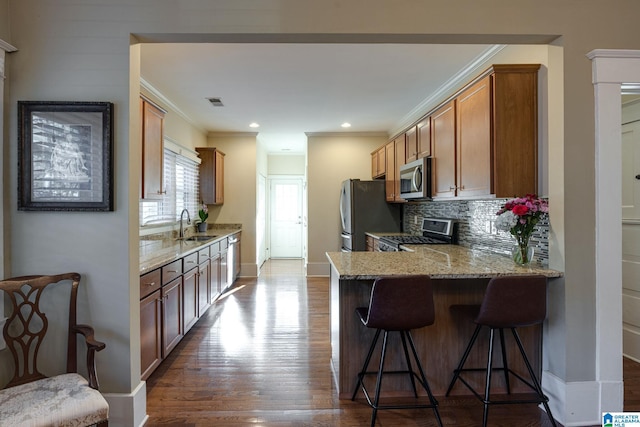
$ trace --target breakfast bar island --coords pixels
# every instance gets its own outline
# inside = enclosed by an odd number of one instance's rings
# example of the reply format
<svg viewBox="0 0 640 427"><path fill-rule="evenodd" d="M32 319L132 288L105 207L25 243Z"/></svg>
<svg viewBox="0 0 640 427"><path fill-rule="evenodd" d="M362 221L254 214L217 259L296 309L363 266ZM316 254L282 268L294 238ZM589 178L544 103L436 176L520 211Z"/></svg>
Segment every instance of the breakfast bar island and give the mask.
<svg viewBox="0 0 640 427"><path fill-rule="evenodd" d="M488 281L493 277L508 275L526 275L539 274L551 279L563 276L561 272L547 269L540 265L518 266L508 257L455 245L420 245L407 247L408 251L390 252L326 252L331 266L330 279L330 305L332 358L331 362L339 398L350 399L357 382L357 377L375 332L363 326L354 312L356 308L368 306L372 284L377 277L400 275L429 275L433 280L435 319L434 325L412 331L413 338L434 395L444 395L455 368L476 326L471 319L451 310L450 306L481 304ZM542 367L542 326L517 329L535 371L540 374ZM384 376L383 395L412 395L411 385L407 375ZM526 369L519 356L516 345L510 334L505 334L509 365L513 370L526 377ZM486 336L480 335L478 344L468 359L467 366L482 367L486 362L488 346ZM402 347L391 340L384 370L404 369L404 356L396 351ZM483 373L468 376L470 384L480 391L484 386ZM503 375L499 374L492 379L492 390L498 392L505 389ZM511 381L512 393L529 392L529 388L517 381ZM494 349L495 366L503 366L498 339ZM471 393L461 383L452 390L452 395ZM378 368L379 360L375 352L370 366ZM394 333L389 340L399 338Z"/></svg>

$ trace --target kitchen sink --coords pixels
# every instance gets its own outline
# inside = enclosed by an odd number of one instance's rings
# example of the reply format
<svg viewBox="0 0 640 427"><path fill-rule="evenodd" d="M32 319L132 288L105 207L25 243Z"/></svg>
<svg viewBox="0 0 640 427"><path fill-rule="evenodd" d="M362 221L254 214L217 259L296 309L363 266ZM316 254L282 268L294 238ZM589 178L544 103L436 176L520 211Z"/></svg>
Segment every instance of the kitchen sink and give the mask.
<svg viewBox="0 0 640 427"><path fill-rule="evenodd" d="M199 235L197 236L193 236L181 238L177 239L183 241L200 242L207 241L213 239L218 236L214 235L210 235L204 236Z"/></svg>

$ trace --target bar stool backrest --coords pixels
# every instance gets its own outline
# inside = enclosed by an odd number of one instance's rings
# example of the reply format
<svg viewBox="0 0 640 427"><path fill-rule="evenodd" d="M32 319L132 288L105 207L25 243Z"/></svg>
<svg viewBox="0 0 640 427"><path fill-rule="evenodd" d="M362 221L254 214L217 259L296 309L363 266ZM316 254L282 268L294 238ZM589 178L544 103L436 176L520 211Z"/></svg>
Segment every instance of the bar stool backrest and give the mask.
<svg viewBox="0 0 640 427"><path fill-rule="evenodd" d="M547 281L546 277L538 275L530 276L504 276L492 278L487 287L478 315L474 322L478 324L498 328L511 328L534 325L543 322L546 316L546 287Z"/></svg>
<svg viewBox="0 0 640 427"><path fill-rule="evenodd" d="M377 278L372 288L367 319L365 325L370 328L382 329L390 331L410 330L428 326L434 323L435 318L432 287L430 276L392 276Z"/></svg>

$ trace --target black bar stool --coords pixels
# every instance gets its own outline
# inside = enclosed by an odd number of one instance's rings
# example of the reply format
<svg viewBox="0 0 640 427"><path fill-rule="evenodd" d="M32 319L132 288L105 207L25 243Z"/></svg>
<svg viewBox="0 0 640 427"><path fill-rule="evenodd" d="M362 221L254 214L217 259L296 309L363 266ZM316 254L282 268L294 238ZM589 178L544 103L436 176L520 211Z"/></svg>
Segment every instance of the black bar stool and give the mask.
<svg viewBox="0 0 640 427"><path fill-rule="evenodd" d="M489 281L484 298L480 306L451 306L452 311L459 309L466 312L475 311L477 315L474 321L477 325L469 343L458 366L454 371L454 375L446 393L448 397L458 379L468 388L484 403L483 421L482 426L486 427L487 423L489 405L502 404L542 403L553 426L556 424L548 404L548 398L544 393L526 354L516 328L534 325L542 323L546 316L546 285L547 281L545 276L503 276L494 278ZM492 371L503 371L507 393L510 393L509 373L514 376L532 389L536 396L530 399L494 400L490 398L491 376ZM465 363L478 336L482 327L490 328L489 347L486 368L464 368ZM504 336L504 329L510 329L529 373L530 381L515 372L508 367ZM480 371L485 372L485 391L483 396L476 392L470 384L462 377L461 372ZM502 350L503 367L493 367L493 342L496 329L499 333Z"/></svg>
<svg viewBox="0 0 640 427"><path fill-rule="evenodd" d="M361 371L358 375L358 381L353 393L352 400L356 397L359 388L361 387L368 403L373 409L371 421L371 427L375 425L377 410L385 409L432 408L439 426L443 426L438 409L438 403L432 393L417 354L410 330L424 327L433 324L435 319L431 279L427 276L395 276L375 279L371 293L369 307L361 307L356 309L356 313L366 328L377 329ZM397 405L380 405L380 395L383 373L390 374L404 374L409 375L415 397L418 397L415 378L426 391L429 399L429 404ZM387 347L388 333L395 331L399 332L402 343L407 366L407 370L384 371L384 365ZM378 339L383 330L384 333L379 368L378 372L368 372L367 370ZM363 382L364 375L377 374L375 396L373 402ZM407 346L407 340L410 347L420 375L413 370Z"/></svg>

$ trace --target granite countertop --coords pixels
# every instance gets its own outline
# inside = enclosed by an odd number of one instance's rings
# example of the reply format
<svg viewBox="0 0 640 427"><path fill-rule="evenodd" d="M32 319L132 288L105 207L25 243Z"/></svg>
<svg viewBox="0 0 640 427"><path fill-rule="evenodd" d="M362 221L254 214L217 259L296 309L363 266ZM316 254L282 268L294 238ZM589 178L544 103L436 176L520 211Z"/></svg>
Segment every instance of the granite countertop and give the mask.
<svg viewBox="0 0 640 427"><path fill-rule="evenodd" d="M488 278L504 275L518 275L540 274L550 278L562 277L563 273L555 270L548 269L539 264L532 264L526 267L517 266L510 258L485 251L456 245L405 245L409 251L389 252L327 252L326 255L334 269L338 272L340 279L355 280L360 279L367 280L382 276L409 274L426 274L436 279L463 279Z"/></svg>
<svg viewBox="0 0 640 427"><path fill-rule="evenodd" d="M206 232L198 233L189 233L188 236L211 236L211 240L199 241L194 241L178 240L174 237L166 236L141 237L139 253L140 262L140 274L143 274L199 250L203 247L224 239L232 235L241 231L241 229L231 228L227 229L209 228Z"/></svg>

